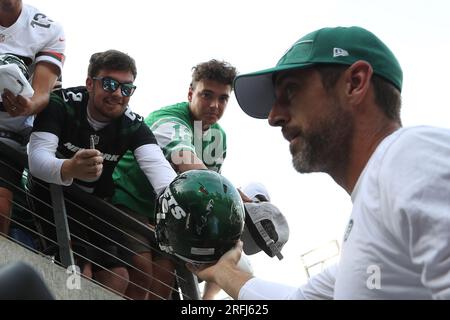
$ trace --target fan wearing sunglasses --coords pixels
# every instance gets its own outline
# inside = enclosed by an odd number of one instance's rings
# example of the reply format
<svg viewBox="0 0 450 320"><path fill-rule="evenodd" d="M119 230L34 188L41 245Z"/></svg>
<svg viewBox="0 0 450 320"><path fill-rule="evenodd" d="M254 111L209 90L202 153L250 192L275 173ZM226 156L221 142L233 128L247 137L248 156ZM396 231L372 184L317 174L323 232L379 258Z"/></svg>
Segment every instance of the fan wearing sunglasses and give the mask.
<svg viewBox="0 0 450 320"><path fill-rule="evenodd" d="M95 53L91 57L85 86L59 90L51 95L50 102L47 108L37 116L30 140L29 153L29 166L34 181L41 180L39 184L35 182L31 184L32 192L41 199L45 198L48 192L39 187L42 183L52 183L66 186L76 184L85 191L106 200L112 196L113 190L112 174L117 163L128 150L132 152L148 180L159 194L174 178L176 174L164 156L153 134L141 116L132 112L128 104L137 86L133 84L137 73L134 59L124 53L114 50L109 50L104 52ZM81 257L77 261L84 275L91 277L120 293L124 293L127 286L128 272L125 266L128 262L129 253L117 243L123 243L122 233L85 213L69 204L66 208L69 216L69 227L72 234L72 248L76 256ZM55 228L43 225L44 234L51 239L55 239ZM52 222L53 214L41 207L40 213ZM70 216L96 231L88 230L73 221ZM89 204L83 202L82 206L89 209ZM107 235L107 239L96 233ZM93 212L101 217L101 213Z"/></svg>

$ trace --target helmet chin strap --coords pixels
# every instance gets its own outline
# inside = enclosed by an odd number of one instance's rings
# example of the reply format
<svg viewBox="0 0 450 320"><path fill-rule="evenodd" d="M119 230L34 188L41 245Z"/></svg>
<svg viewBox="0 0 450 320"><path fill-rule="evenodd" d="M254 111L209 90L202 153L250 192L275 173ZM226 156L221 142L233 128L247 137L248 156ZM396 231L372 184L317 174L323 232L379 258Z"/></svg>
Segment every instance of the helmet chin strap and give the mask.
<svg viewBox="0 0 450 320"><path fill-rule="evenodd" d="M270 248L272 252L274 252L278 259L281 260L283 259L283 255L281 254L280 249L276 244L273 239L269 236L264 228L261 223L255 223L255 225L258 231L263 238L268 248L269 247Z"/></svg>

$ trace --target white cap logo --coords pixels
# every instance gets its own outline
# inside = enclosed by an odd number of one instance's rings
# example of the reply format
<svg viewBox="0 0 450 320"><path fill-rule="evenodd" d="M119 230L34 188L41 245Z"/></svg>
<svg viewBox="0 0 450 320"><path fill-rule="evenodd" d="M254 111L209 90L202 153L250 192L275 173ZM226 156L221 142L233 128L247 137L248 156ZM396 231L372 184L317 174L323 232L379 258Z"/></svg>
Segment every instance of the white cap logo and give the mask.
<svg viewBox="0 0 450 320"><path fill-rule="evenodd" d="M341 48L333 48L333 57L345 56L349 56L349 53L345 50Z"/></svg>

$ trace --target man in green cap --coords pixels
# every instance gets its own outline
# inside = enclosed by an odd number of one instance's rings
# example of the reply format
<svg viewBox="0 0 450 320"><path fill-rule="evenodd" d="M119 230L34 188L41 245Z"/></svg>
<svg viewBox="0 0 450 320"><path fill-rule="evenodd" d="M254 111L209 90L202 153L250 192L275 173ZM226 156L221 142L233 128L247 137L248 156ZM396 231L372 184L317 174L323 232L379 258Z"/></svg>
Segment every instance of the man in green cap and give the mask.
<svg viewBox="0 0 450 320"><path fill-rule="evenodd" d="M236 268L242 248L241 244L227 253L215 265L204 269L189 268L201 278L215 282L234 298L243 299L450 299L450 154L450 130L423 126L403 129L400 118L402 71L399 63L388 47L372 33L360 27L322 28L301 38L281 58L275 68L238 76L234 81L236 97L242 109L253 118L268 118L269 125L281 127L283 136L289 141L295 169L300 173L321 172L329 174L351 197L353 207L347 228L344 233L340 262L312 278L299 289L258 279Z"/></svg>

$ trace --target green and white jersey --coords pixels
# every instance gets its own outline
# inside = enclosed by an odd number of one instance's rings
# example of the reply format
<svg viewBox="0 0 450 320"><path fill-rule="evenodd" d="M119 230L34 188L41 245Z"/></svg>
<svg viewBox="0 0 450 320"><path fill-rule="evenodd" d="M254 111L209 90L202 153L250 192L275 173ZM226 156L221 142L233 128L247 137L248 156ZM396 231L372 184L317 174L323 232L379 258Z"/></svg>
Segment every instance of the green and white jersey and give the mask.
<svg viewBox="0 0 450 320"><path fill-rule="evenodd" d="M226 137L225 133L218 123L213 124L207 131L203 132L201 122L192 120L189 108L189 104L185 102L166 107L151 113L144 121L149 125L166 157L172 163L176 164L183 159L180 158L180 151L190 151L196 155L210 170L220 172L223 161L226 155Z"/></svg>
<svg viewBox="0 0 450 320"><path fill-rule="evenodd" d="M180 151L191 151L203 162L208 169L219 172L226 155L226 135L224 131L217 123L211 126L207 131L203 132L201 123L193 120L190 112L188 103L184 102L162 108L153 112L145 119L145 123L149 126L168 161L173 164L186 163L192 159L181 159ZM111 202L124 206L137 213L149 217L151 223L154 223L154 212L156 195L151 185L138 165L131 152L127 152L119 162L113 175L115 186L115 193Z"/></svg>

